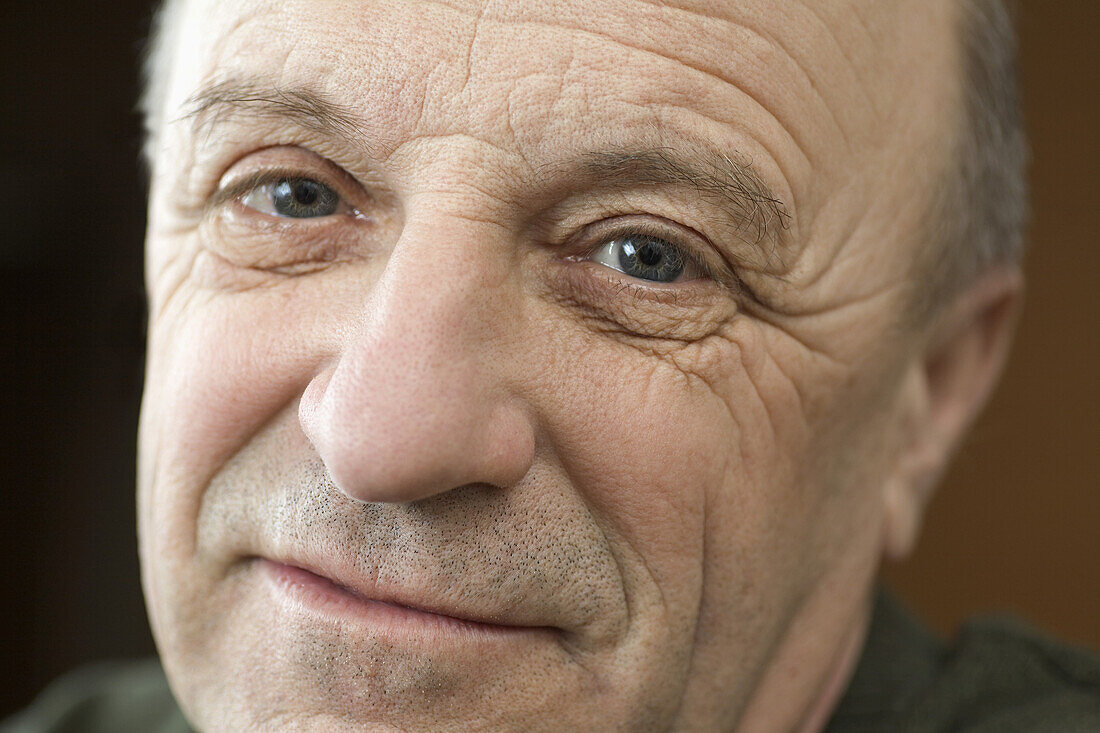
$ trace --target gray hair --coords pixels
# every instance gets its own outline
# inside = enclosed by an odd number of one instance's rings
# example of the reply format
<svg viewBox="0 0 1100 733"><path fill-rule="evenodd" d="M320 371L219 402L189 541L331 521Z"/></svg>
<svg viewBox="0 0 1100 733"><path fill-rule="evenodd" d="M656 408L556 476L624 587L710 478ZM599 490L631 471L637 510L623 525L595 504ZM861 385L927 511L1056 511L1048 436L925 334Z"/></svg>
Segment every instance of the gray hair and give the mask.
<svg viewBox="0 0 1100 733"><path fill-rule="evenodd" d="M958 0L960 15L958 39L960 46L959 106L953 136L931 197L925 230L918 233L920 248L913 285L913 308L910 315L923 322L985 270L998 265L1018 262L1022 257L1028 210L1026 170L1028 156L1019 97L1014 3L1010 0ZM150 171L154 164L158 134L163 125L172 52L184 2L164 0L154 15L143 64L143 86L138 105L145 127L144 159Z"/></svg>
<svg viewBox="0 0 1100 733"><path fill-rule="evenodd" d="M959 107L952 132L953 138L933 192L926 229L917 235L922 237L914 288L914 314L920 323L940 312L939 308L983 272L999 265L1019 263L1024 252L1024 232L1029 216L1026 170L1029 157L1020 102L1017 41L1015 32L1016 4L1002 0L959 0L960 26L958 37L961 65L959 81Z"/></svg>
<svg viewBox="0 0 1100 733"><path fill-rule="evenodd" d="M147 171L152 173L156 157L156 149L165 120L167 90L171 68L171 56L177 44L174 38L182 24L180 17L184 3L177 0L161 0L151 19L149 35L144 48L141 69L141 88L136 109L143 119L144 138L141 153Z"/></svg>

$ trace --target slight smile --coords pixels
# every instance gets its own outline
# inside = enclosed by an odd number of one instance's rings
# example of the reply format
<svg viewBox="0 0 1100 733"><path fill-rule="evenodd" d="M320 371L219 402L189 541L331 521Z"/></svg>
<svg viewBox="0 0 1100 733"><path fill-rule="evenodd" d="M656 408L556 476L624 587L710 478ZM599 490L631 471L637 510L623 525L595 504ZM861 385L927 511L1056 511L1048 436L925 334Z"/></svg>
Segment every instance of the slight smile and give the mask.
<svg viewBox="0 0 1100 733"><path fill-rule="evenodd" d="M471 641L500 640L534 632L541 634L553 633L559 630L544 626L526 626L502 624L481 618L470 618L457 612L431 604L370 594L318 572L290 563L258 557L253 559L274 593L284 605L288 604L297 610L322 617L338 623L350 621L365 623L374 631L395 640L421 641L435 638L448 637L455 640L466 638Z"/></svg>

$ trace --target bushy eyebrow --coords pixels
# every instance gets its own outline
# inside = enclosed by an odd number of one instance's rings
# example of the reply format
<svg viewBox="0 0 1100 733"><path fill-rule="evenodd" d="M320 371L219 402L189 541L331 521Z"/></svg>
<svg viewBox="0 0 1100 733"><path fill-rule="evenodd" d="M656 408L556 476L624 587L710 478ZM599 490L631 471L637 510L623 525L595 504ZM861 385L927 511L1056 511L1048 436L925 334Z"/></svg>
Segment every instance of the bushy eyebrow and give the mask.
<svg viewBox="0 0 1100 733"><path fill-rule="evenodd" d="M690 144L682 147L661 146L626 149L618 148L582 153L579 158L566 164L550 163L537 168L538 175L548 179L561 175L577 174L604 189L627 190L668 185L689 188L712 201L740 228L749 229L754 245L768 240L775 245L780 244L790 219L789 210L750 164L706 145ZM332 136L365 144L362 128L354 111L309 89L286 89L238 80L227 80L207 86L188 99L181 120L191 120L197 135L239 114L279 122L290 122L324 136Z"/></svg>
<svg viewBox="0 0 1100 733"><path fill-rule="evenodd" d="M711 149L698 150L693 146L688 150L670 146L631 150L617 150L586 153L583 157L584 174L604 188L628 189L670 185L690 188L719 206L739 227L750 229L754 245L769 240L778 245L789 224L790 216L785 205L748 162L740 162L730 155Z"/></svg>
<svg viewBox="0 0 1100 733"><path fill-rule="evenodd" d="M304 128L328 136L337 136L347 139L360 139L362 132L357 117L353 111L308 89L285 89L235 80L226 80L203 88L194 94L185 102L183 115L179 119L191 122L197 135L239 114L280 122L291 121Z"/></svg>

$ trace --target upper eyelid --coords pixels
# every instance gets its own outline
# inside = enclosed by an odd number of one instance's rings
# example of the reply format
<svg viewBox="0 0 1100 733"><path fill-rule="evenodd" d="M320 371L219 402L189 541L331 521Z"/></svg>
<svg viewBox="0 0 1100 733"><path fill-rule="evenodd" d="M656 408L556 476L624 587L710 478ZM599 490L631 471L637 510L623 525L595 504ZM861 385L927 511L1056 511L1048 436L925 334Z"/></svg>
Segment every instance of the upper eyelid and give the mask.
<svg viewBox="0 0 1100 733"><path fill-rule="evenodd" d="M599 246L615 239L631 235L649 236L667 241L679 247L691 256L699 256L694 252L697 248L683 241L686 238L671 230L685 227L671 222L667 223L652 221L652 217L638 220L637 215L615 215L586 225L572 238L580 243L587 243L586 249L591 251ZM689 229L692 235L705 240L701 235Z"/></svg>
<svg viewBox="0 0 1100 733"><path fill-rule="evenodd" d="M374 198L375 192L370 191L360 180L332 161L310 150L291 145L280 145L258 150L239 158L228 168L231 172L239 163L259 154L261 161L256 169L233 179L224 184L219 182L211 193L201 202L201 211L204 216L227 203L239 198L260 186L270 184L282 179L307 179L316 181L332 189L342 201L357 209L363 198ZM289 148L289 156L299 161L288 162L277 160L286 156L278 151ZM263 163L265 156L276 157L273 161ZM227 175L223 171L222 180Z"/></svg>

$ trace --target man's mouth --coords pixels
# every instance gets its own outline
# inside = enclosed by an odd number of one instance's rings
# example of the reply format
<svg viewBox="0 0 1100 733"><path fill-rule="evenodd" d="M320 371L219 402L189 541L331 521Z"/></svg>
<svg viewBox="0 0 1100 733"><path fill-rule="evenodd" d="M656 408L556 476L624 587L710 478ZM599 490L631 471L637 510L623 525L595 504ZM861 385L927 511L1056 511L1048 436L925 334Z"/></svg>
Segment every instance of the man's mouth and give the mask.
<svg viewBox="0 0 1100 733"><path fill-rule="evenodd" d="M343 582L328 575L293 563L256 557L258 568L271 584L279 597L300 610L319 615L323 618L338 621L357 620L390 637L466 637L482 639L514 635L521 632L550 632L555 630L548 627L515 625L490 618L486 615L472 614L426 600L405 597L378 589L365 590Z"/></svg>

